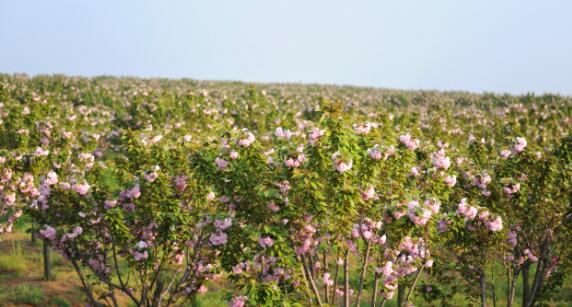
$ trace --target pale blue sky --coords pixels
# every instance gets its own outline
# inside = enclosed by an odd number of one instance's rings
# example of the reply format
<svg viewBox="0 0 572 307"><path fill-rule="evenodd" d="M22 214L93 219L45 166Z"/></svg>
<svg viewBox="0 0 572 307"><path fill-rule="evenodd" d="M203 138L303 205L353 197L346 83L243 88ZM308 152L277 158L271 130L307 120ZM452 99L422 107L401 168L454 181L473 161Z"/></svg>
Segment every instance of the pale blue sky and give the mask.
<svg viewBox="0 0 572 307"><path fill-rule="evenodd" d="M271 82L310 82L361 85L407 89L437 89L523 93L531 91L572 94L572 1L540 0L533 1L519 0L396 0L392 1L278 0L131 1L111 0L86 1L0 0L0 73L22 72L30 74L61 73L72 75L115 75Z"/></svg>

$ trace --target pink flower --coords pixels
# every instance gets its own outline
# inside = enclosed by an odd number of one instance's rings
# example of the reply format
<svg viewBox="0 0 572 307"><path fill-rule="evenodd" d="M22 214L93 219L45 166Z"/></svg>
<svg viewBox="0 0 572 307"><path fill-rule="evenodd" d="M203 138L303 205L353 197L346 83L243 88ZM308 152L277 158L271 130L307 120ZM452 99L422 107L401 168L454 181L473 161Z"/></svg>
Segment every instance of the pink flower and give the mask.
<svg viewBox="0 0 572 307"><path fill-rule="evenodd" d="M476 217L478 210L476 207L471 206L467 211L465 214L465 217L470 220L474 219Z"/></svg>
<svg viewBox="0 0 572 307"><path fill-rule="evenodd" d="M388 277L393 274L394 270L393 267L393 263L392 261L388 261L385 265L377 270L376 271L381 274L385 277Z"/></svg>
<svg viewBox="0 0 572 307"><path fill-rule="evenodd" d="M238 297L234 297L229 303L229 306L232 307L242 307L246 306L247 297L245 296L236 296Z"/></svg>
<svg viewBox="0 0 572 307"><path fill-rule="evenodd" d="M276 129L274 135L278 138L286 139L290 139L292 135L291 131L289 130L284 130L283 128L279 127L277 128Z"/></svg>
<svg viewBox="0 0 572 307"><path fill-rule="evenodd" d="M238 141L238 145L244 147L248 147L254 142L256 138L255 137L252 133L248 132L247 135L247 137Z"/></svg>
<svg viewBox="0 0 572 307"><path fill-rule="evenodd" d="M48 172L44 181L45 184L50 185L48 186L54 185L58 183L58 177L56 173L52 171L51 171L49 172Z"/></svg>
<svg viewBox="0 0 572 307"><path fill-rule="evenodd" d="M215 160L215 163L219 169L223 170L228 166L229 162L223 159L217 157Z"/></svg>
<svg viewBox="0 0 572 307"><path fill-rule="evenodd" d="M331 280L330 273L324 273L323 276L323 281L325 285L331 286L335 283L334 282L332 279Z"/></svg>
<svg viewBox="0 0 572 307"><path fill-rule="evenodd" d="M230 218L225 218L224 220L220 220L218 219L214 221L214 226L220 231L224 230L228 228L232 225L232 219Z"/></svg>
<svg viewBox="0 0 572 307"><path fill-rule="evenodd" d="M445 184L449 187L453 187L455 186L457 181L456 176L452 175L450 176L446 176L444 180Z"/></svg>
<svg viewBox="0 0 572 307"><path fill-rule="evenodd" d="M347 171L351 170L352 166L352 161L348 161L350 162L339 162L336 167L336 169L339 173L343 173Z"/></svg>
<svg viewBox="0 0 572 307"><path fill-rule="evenodd" d="M500 217L496 217L492 222L489 222L486 224L489 229L490 230L494 232L502 230L503 226L502 224L502 220Z"/></svg>
<svg viewBox="0 0 572 307"><path fill-rule="evenodd" d="M516 246L518 241L517 240L517 234L516 232L511 230L507 233L508 239L507 238L508 243L509 243L514 247Z"/></svg>
<svg viewBox="0 0 572 307"><path fill-rule="evenodd" d="M525 138L521 137L517 137L516 140L516 142L513 148L513 152L518 153L523 152L527 145L527 142Z"/></svg>
<svg viewBox="0 0 572 307"><path fill-rule="evenodd" d="M400 143L406 146L407 148L411 150L415 150L419 145L419 140L414 139L413 140L409 134L404 134L406 135L401 135L399 138Z"/></svg>
<svg viewBox="0 0 572 307"><path fill-rule="evenodd" d="M109 199L104 202L103 203L103 207L106 209L110 209L116 206L117 204L117 200L113 199Z"/></svg>
<svg viewBox="0 0 572 307"><path fill-rule="evenodd" d="M183 175L182 175L175 178L175 188L181 192L182 192L186 189L187 185L186 181L187 177Z"/></svg>
<svg viewBox="0 0 572 307"><path fill-rule="evenodd" d="M144 179L149 182L153 182L158 178L159 174L155 171L151 172L146 172L144 175Z"/></svg>
<svg viewBox="0 0 572 307"><path fill-rule="evenodd" d="M202 294L207 292L208 290L208 289L205 285L201 285L197 291L197 292Z"/></svg>
<svg viewBox="0 0 572 307"><path fill-rule="evenodd" d="M142 252L137 251L133 251L133 255L135 260L137 261L141 261L147 259L149 255L147 250L146 252L146 250Z"/></svg>
<svg viewBox="0 0 572 307"><path fill-rule="evenodd" d="M211 191L211 192L208 193L206 197L208 201L211 201L215 199L216 198L216 194L215 193Z"/></svg>
<svg viewBox="0 0 572 307"><path fill-rule="evenodd" d="M432 155L432 162L434 167L438 169L445 170L446 170L450 167L451 163L450 158L445 155L445 151L441 148L440 150Z"/></svg>
<svg viewBox="0 0 572 307"><path fill-rule="evenodd" d="M509 150L505 150L507 149L503 150L500 152L500 156L505 159L509 157L511 155L511 151Z"/></svg>
<svg viewBox="0 0 572 307"><path fill-rule="evenodd" d="M6 182L10 180L12 177L13 171L10 169L4 169L2 172L1 176L1 180L2 182Z"/></svg>
<svg viewBox="0 0 572 307"><path fill-rule="evenodd" d="M238 152L234 151L231 151L229 155L231 159L235 160L237 159L239 155Z"/></svg>
<svg viewBox="0 0 572 307"><path fill-rule="evenodd" d="M56 230L56 229L50 226L46 225L44 228L44 229L39 230L39 234L44 238L51 241L55 240L57 231Z"/></svg>
<svg viewBox="0 0 572 307"><path fill-rule="evenodd" d="M16 198L16 194L13 192L9 192L11 193L4 193L2 198L4 203L8 206L9 206L15 203Z"/></svg>
<svg viewBox="0 0 572 307"><path fill-rule="evenodd" d="M324 130L321 130L317 128L313 128L309 135L310 143L314 145L317 141L318 139L324 135Z"/></svg>
<svg viewBox="0 0 572 307"><path fill-rule="evenodd" d="M267 208L273 212L278 212L280 209L281 208L272 201L270 201L269 203L268 201Z"/></svg>
<svg viewBox="0 0 572 307"><path fill-rule="evenodd" d="M365 201L369 201L374 199L375 197L375 190L373 186L368 186L366 190L361 193L362 199Z"/></svg>
<svg viewBox="0 0 572 307"><path fill-rule="evenodd" d="M266 247L270 247L274 244L274 240L271 237L267 236L266 237L262 237L259 239L259 243L261 247L265 248Z"/></svg>
<svg viewBox="0 0 572 307"><path fill-rule="evenodd" d="M368 154L371 158L375 160L379 160L382 158L382 154L380 150L378 145L375 145L373 148L369 149L368 150Z"/></svg>
<svg viewBox="0 0 572 307"><path fill-rule="evenodd" d="M36 157L47 156L49 154L49 150L45 150L40 147L39 147L35 150L34 154Z"/></svg>
<svg viewBox="0 0 572 307"><path fill-rule="evenodd" d="M211 235L209 239L212 245L215 246L225 245L228 241L228 236L223 232L218 232Z"/></svg>
<svg viewBox="0 0 572 307"><path fill-rule="evenodd" d="M84 182L74 184L72 187L74 191L83 196L87 195L88 191L89 193L90 186L87 182L83 181Z"/></svg>

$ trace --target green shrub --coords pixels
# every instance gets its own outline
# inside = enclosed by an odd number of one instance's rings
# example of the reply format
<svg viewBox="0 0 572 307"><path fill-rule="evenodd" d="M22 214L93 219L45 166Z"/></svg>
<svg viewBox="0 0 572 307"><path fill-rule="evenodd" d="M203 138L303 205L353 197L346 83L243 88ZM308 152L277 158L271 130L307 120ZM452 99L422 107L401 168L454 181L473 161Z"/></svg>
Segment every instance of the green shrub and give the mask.
<svg viewBox="0 0 572 307"><path fill-rule="evenodd" d="M63 297L59 296L55 296L52 300L51 303L52 305L60 307L71 307L72 305L68 300Z"/></svg>
<svg viewBox="0 0 572 307"><path fill-rule="evenodd" d="M0 255L0 273L5 273L17 275L21 275L26 269L26 260L21 257L12 255Z"/></svg>
<svg viewBox="0 0 572 307"><path fill-rule="evenodd" d="M44 296L43 292L40 288L27 284L20 284L8 290L9 294L8 299L15 303L25 304L29 304L37 306L42 306L44 301Z"/></svg>

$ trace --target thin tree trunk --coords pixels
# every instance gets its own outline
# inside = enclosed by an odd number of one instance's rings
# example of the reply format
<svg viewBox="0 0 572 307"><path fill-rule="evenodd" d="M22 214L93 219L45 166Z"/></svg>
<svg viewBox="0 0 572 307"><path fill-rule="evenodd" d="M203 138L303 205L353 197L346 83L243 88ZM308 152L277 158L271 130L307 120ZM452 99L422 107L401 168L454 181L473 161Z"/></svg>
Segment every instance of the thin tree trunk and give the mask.
<svg viewBox="0 0 572 307"><path fill-rule="evenodd" d="M528 301L530 296L530 288L529 273L530 265L527 261L522 268L523 281L522 290L523 288L522 295L522 305L523 307L527 306Z"/></svg>
<svg viewBox="0 0 572 307"><path fill-rule="evenodd" d="M365 256L363 263L363 265L361 271L359 287L358 292L356 299L356 307L360 306L361 297L363 289L364 282L368 264L369 256L371 248L371 241L368 241L367 244Z"/></svg>
<svg viewBox="0 0 572 307"><path fill-rule="evenodd" d="M510 271L508 272L509 276L508 281L509 279L509 285L507 303L507 307L512 307L513 305L515 295L516 285L520 271L520 267L519 269L515 269L512 273L512 279L510 279L510 275L511 273Z"/></svg>
<svg viewBox="0 0 572 307"><path fill-rule="evenodd" d="M327 246L324 250L323 255L323 260L324 270L325 272L329 272L329 269L327 259ZM325 303L328 304L329 304L329 285L327 284L326 283L324 287Z"/></svg>
<svg viewBox="0 0 572 307"><path fill-rule="evenodd" d="M379 275L376 273L374 273L374 284L372 296L371 307L375 307L377 299L378 286L379 280Z"/></svg>
<svg viewBox="0 0 572 307"><path fill-rule="evenodd" d="M34 245L36 244L37 240L36 232L34 231L32 231L31 234L31 244Z"/></svg>
<svg viewBox="0 0 572 307"><path fill-rule="evenodd" d="M423 268L422 266L418 271L412 284L411 287L410 287L406 297L405 296L405 300L404 304L406 305L408 304L415 289L417 283L421 275Z"/></svg>
<svg viewBox="0 0 572 307"><path fill-rule="evenodd" d="M310 284L312 292L316 298L316 299L318 306L322 306L322 303L320 295L317 287L313 277L312 276L311 272L309 269L306 265L305 257L303 255L301 258L304 270L305 270L305 274ZM307 265L311 266L311 260L308 260L309 264Z"/></svg>
<svg viewBox="0 0 572 307"><path fill-rule="evenodd" d="M485 270L483 269L481 269L480 276L479 275L480 291L481 305L482 307L486 307L487 306L486 301L486 279Z"/></svg>
<svg viewBox="0 0 572 307"><path fill-rule="evenodd" d="M44 279L46 280L50 280L51 275L50 260L50 251L48 243L46 240L43 240L43 254L44 274Z"/></svg>
<svg viewBox="0 0 572 307"><path fill-rule="evenodd" d="M332 292L332 305L335 306L336 292L338 283L339 269L340 266L338 262L340 254L339 249L338 249L337 253L336 262L336 266L334 278L334 282Z"/></svg>
<svg viewBox="0 0 572 307"><path fill-rule="evenodd" d="M496 307L496 293L495 282L494 262L493 265L491 267L491 287L492 295L493 307Z"/></svg>
<svg viewBox="0 0 572 307"><path fill-rule="evenodd" d="M349 307L350 305L349 284L349 256L350 252L348 247L348 249L345 254L344 265L344 305L345 307Z"/></svg>
<svg viewBox="0 0 572 307"><path fill-rule="evenodd" d="M99 305L92 293L91 289L88 284L87 284L81 271L81 269L77 263L76 260L71 259L71 262L79 277L82 284L84 290L90 302L95 306L99 306ZM139 306L141 305L136 305Z"/></svg>
<svg viewBox="0 0 572 307"><path fill-rule="evenodd" d="M526 307L530 307L534 306L536 300L541 287L544 280L545 267L544 266L545 263L542 259L537 262L537 267L534 281L531 293L530 294L529 300Z"/></svg>

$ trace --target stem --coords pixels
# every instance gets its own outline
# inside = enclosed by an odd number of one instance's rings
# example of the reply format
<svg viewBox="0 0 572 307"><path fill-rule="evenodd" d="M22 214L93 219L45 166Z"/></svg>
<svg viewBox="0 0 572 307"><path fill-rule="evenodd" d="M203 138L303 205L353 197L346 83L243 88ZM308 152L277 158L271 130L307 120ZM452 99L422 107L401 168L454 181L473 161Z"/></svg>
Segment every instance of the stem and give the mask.
<svg viewBox="0 0 572 307"><path fill-rule="evenodd" d="M305 270L305 274L310 283L311 289L316 299L318 306L322 306L322 303L320 295L313 277L312 277L311 273L306 264L305 258L302 254L301 258L304 270ZM311 261L312 260L307 261L310 262L309 264L311 267Z"/></svg>
<svg viewBox="0 0 572 307"><path fill-rule="evenodd" d="M43 240L43 254L44 274L44 278L47 282L49 280L51 275L50 260L50 251L49 246L47 240Z"/></svg>
<svg viewBox="0 0 572 307"><path fill-rule="evenodd" d="M517 269L516 268L512 274L512 281L510 278L510 271L508 272L509 276L510 283L509 292L508 298L507 307L512 307L515 295L516 285L517 280L520 273L520 268Z"/></svg>
<svg viewBox="0 0 572 307"><path fill-rule="evenodd" d="M372 296L371 307L375 307L377 299L378 286L379 280L379 275L376 273L374 273L374 286Z"/></svg>
<svg viewBox="0 0 572 307"><path fill-rule="evenodd" d="M127 286L128 284L128 280L125 284L122 278L118 263L116 251L115 246L113 243L112 247L113 259L116 273L121 289L121 291L127 294L134 303L139 307L139 303L135 296L133 295Z"/></svg>
<svg viewBox="0 0 572 307"><path fill-rule="evenodd" d="M338 283L339 269L339 265L338 261L340 253L339 248L337 252L336 262L336 266L334 278L334 282L332 292L332 305L335 306L336 292L337 287Z"/></svg>
<svg viewBox="0 0 572 307"><path fill-rule="evenodd" d="M485 271L486 270L482 269L480 271L479 281L480 285L480 291L481 305L482 307L486 307L486 280Z"/></svg>
<svg viewBox="0 0 572 307"><path fill-rule="evenodd" d="M496 307L496 291L495 284L494 267L494 262L493 265L491 267L491 287L492 293L493 307Z"/></svg>
<svg viewBox="0 0 572 307"><path fill-rule="evenodd" d="M530 295L529 300L526 306L528 307L532 307L537 299L539 290L544 280L544 273L545 269L544 264L545 263L543 259L540 259L537 264L537 266L534 283L533 282L532 292Z"/></svg>
<svg viewBox="0 0 572 307"><path fill-rule="evenodd" d="M522 269L523 281L522 290L523 288L522 299L522 307L527 306L528 301L529 301L530 294L529 273L530 264L529 264L528 260L524 265Z"/></svg>
<svg viewBox="0 0 572 307"><path fill-rule="evenodd" d="M345 307L349 307L350 305L349 284L349 252L350 254L349 248L348 248L345 254L344 265L343 270L344 268L344 305Z"/></svg>
<svg viewBox="0 0 572 307"><path fill-rule="evenodd" d="M325 272L329 272L329 269L327 261L327 246L324 250L323 255L323 261ZM327 304L329 304L329 285L326 284L324 288L325 302Z"/></svg>
<svg viewBox="0 0 572 307"><path fill-rule="evenodd" d="M78 265L77 262L70 257L71 262L78 275L83 286L83 288L86 294L91 302L94 306L99 306L99 305L95 299L92 292L90 287L86 283L82 273L81 274L81 270Z"/></svg>
<svg viewBox="0 0 572 307"><path fill-rule="evenodd" d="M422 269L423 271L423 265L417 272L413 282L409 289L409 290L406 297L405 298L404 305L407 305L410 300L411 297L417 283L421 275Z"/></svg>
<svg viewBox="0 0 572 307"><path fill-rule="evenodd" d="M361 298L364 282L368 264L369 256L371 248L371 241L367 242L366 252L361 271L360 280L357 297L356 298L356 307L359 307L360 305Z"/></svg>

